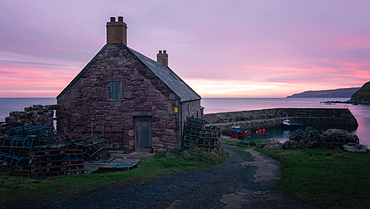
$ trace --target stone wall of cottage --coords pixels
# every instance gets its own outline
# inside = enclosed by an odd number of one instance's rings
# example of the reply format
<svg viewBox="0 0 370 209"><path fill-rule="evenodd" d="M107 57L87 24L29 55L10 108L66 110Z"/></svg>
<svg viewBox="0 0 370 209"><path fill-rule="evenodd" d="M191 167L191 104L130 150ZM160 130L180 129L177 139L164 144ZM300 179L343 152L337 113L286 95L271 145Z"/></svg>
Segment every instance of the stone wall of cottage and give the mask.
<svg viewBox="0 0 370 209"><path fill-rule="evenodd" d="M146 70L133 56L130 52L116 44L107 44L94 62L88 64L88 68L84 73L77 76L78 80L69 89L62 94L58 96L57 101L60 108L57 112L58 124L58 131L66 133L71 132L76 130L86 132L102 133L113 149L124 149L132 151L135 150L134 116L141 115L150 115L152 118L152 140L154 149L166 147L170 149L180 143L179 122L179 113L175 111L178 106L178 98L160 81ZM110 99L109 86L111 81L121 81L123 85L122 98L118 99Z"/></svg>
<svg viewBox="0 0 370 209"><path fill-rule="evenodd" d="M200 107L201 107L200 100L194 100L192 101L188 101L181 103L181 123L182 121L181 125L183 128L187 118L187 117L202 118L203 118L203 114Z"/></svg>
<svg viewBox="0 0 370 209"><path fill-rule="evenodd" d="M200 100L195 100L191 101L184 102L181 104L182 108L182 112L185 118L187 116L197 118L202 118L202 114L200 106Z"/></svg>

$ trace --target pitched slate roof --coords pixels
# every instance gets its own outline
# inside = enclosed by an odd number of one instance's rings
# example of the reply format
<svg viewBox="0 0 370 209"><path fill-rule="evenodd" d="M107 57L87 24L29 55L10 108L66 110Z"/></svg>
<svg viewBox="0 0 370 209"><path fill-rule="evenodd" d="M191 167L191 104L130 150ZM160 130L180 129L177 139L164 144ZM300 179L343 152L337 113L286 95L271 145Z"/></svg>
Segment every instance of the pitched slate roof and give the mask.
<svg viewBox="0 0 370 209"><path fill-rule="evenodd" d="M190 87L174 72L168 67L163 65L130 48L128 48L148 69L149 70L169 87L173 92L181 98L181 101L197 100L202 98Z"/></svg>
<svg viewBox="0 0 370 209"><path fill-rule="evenodd" d="M168 67L163 65L136 51L130 48L123 44L117 44L131 52L141 63L147 67L147 70L151 71L155 76L159 79L171 90L178 96L183 103L185 101L198 100L202 98L190 87L175 73ZM106 44L95 56L83 69L70 83L57 97L59 97L68 91L77 81L95 62L98 58L101 53L103 53L109 44Z"/></svg>

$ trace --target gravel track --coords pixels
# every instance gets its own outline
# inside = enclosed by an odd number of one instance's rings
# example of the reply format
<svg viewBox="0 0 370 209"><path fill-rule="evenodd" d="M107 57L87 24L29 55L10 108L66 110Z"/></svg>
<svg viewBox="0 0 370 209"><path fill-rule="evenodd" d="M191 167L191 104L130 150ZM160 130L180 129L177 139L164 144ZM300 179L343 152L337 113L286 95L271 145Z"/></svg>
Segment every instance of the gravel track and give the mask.
<svg viewBox="0 0 370 209"><path fill-rule="evenodd" d="M167 177L158 178L149 183L139 183L124 185L119 185L101 190L95 190L89 191L87 195L76 199L72 199L64 196L56 195L47 198L27 201L17 204L9 205L4 208L25 208L29 209L52 208L71 208L75 209L79 208L83 209L92 208L121 208L125 209L146 208L167 208L171 209L182 208L190 209L209 208L223 208L227 209L242 208L314 208L313 205L280 195L275 194L269 191L269 187L279 179L280 162L272 158L266 156L251 149L247 150L252 154L254 161L247 161L231 150L240 150L245 151L245 149L225 145L224 148L231 154L231 158L224 163L209 169L197 172L187 173L183 173Z"/></svg>

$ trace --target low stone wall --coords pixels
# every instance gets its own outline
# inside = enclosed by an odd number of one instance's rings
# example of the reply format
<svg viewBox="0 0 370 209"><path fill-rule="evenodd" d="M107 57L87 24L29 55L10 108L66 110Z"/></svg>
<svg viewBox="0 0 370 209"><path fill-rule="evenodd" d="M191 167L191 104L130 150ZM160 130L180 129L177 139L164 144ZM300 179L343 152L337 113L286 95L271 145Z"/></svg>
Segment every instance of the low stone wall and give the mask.
<svg viewBox="0 0 370 209"><path fill-rule="evenodd" d="M237 123L243 131L247 126L253 130L252 131L265 128L266 129L282 127L281 126L282 121L287 118L291 120L294 123L302 123L306 126L345 127L357 127L358 125L357 121L353 115L348 109L340 108L275 108L271 109L255 110L247 111L229 112L206 114L204 116L205 123L208 125L214 125L218 126L223 134L228 133L231 129L232 123Z"/></svg>
<svg viewBox="0 0 370 209"><path fill-rule="evenodd" d="M53 124L54 110L58 109L57 108L57 105L32 105L34 106L26 107L25 106L24 111L14 111L10 112L8 117L5 118L5 123L1 124L0 125L0 137L5 136L10 128L17 126L38 126L53 127L54 123Z"/></svg>

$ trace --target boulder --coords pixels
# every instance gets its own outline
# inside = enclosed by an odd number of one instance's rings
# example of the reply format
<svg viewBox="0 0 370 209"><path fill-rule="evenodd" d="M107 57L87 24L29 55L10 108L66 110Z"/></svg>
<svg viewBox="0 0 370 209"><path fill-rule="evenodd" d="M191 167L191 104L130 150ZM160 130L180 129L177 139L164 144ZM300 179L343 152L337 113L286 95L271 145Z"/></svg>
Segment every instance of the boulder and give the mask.
<svg viewBox="0 0 370 209"><path fill-rule="evenodd" d="M288 141L284 142L282 149L299 149L312 148L310 149L317 148L325 148L332 149L336 147L342 146L348 143L353 143L358 144L359 140L358 136L354 134L350 134L348 131L340 129L329 129L325 131L320 130L318 131L311 127L306 127L308 128L304 131L300 129L295 132L290 136Z"/></svg>
<svg viewBox="0 0 370 209"><path fill-rule="evenodd" d="M344 145L343 146L343 150L344 150L351 152L365 152L367 151L367 147L364 145L353 143L348 143Z"/></svg>
<svg viewBox="0 0 370 209"><path fill-rule="evenodd" d="M350 134L348 131L340 129L327 129L321 136L321 140L325 148L333 148L336 146L337 146L349 143L354 143L358 144L359 143L359 139L357 135L353 134Z"/></svg>

